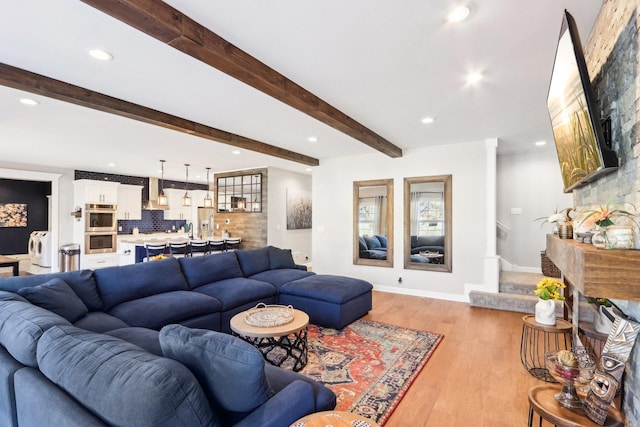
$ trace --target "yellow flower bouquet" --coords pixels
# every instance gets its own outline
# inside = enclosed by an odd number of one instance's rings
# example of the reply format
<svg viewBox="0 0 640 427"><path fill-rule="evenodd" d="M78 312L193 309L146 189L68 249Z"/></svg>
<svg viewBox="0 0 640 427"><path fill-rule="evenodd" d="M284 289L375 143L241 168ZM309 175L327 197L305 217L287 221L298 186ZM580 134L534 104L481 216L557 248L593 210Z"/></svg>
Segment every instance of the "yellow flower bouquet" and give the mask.
<svg viewBox="0 0 640 427"><path fill-rule="evenodd" d="M561 294L560 290L565 288L567 286L565 284L553 278L545 277L538 282L536 290L534 292L540 299L545 300L564 300L564 296Z"/></svg>

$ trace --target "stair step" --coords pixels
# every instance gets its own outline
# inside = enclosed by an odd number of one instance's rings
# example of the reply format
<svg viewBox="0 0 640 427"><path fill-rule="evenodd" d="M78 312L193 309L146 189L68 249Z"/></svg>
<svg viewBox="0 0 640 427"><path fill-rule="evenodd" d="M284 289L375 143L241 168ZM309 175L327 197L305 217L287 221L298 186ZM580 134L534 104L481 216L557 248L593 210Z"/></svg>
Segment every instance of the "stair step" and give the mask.
<svg viewBox="0 0 640 427"><path fill-rule="evenodd" d="M495 293L480 291L470 291L469 296L470 306L485 308L525 313L534 314L535 310L535 305L538 301L537 296L512 293ZM593 311L588 303L582 301L579 308L581 321L593 321ZM560 301L556 301L556 316L560 318L563 314L563 303Z"/></svg>
<svg viewBox="0 0 640 427"><path fill-rule="evenodd" d="M507 271L503 271L500 275L499 286L500 292L504 293L533 295L533 292L536 288L537 283L544 277L542 274Z"/></svg>

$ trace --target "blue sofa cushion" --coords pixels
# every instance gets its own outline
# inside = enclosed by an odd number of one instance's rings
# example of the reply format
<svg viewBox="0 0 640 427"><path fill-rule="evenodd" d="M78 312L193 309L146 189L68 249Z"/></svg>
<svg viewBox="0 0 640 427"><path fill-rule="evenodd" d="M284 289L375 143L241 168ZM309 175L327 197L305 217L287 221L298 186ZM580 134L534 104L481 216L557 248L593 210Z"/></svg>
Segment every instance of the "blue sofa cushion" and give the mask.
<svg viewBox="0 0 640 427"><path fill-rule="evenodd" d="M159 340L159 331L140 327L126 327L124 328L118 329L107 332L104 334L132 343L153 354L162 357L163 355Z"/></svg>
<svg viewBox="0 0 640 427"><path fill-rule="evenodd" d="M365 236L363 237L366 243L369 250L374 249L381 248L382 246L380 242L376 237L370 236Z"/></svg>
<svg viewBox="0 0 640 427"><path fill-rule="evenodd" d="M387 248L387 244L388 240L387 241L387 236L381 235L375 235L374 237L379 240L380 244L382 248Z"/></svg>
<svg viewBox="0 0 640 427"><path fill-rule="evenodd" d="M359 240L358 238L359 244L359 251L364 251L368 250L367 244L363 236L359 236Z"/></svg>
<svg viewBox="0 0 640 427"><path fill-rule="evenodd" d="M122 303L112 308L108 313L124 321L130 326L138 326L158 330L164 326L173 323L180 323L201 316L218 312L222 306L221 302L214 298L197 292L187 291L177 291L158 294ZM161 261L154 261L150 263L163 262Z"/></svg>
<svg viewBox="0 0 640 427"><path fill-rule="evenodd" d="M261 281L243 277L223 280L196 288L194 292L201 293L213 297L221 302L221 310L226 311L243 305L249 303L255 303L276 295L276 288L271 284Z"/></svg>
<svg viewBox="0 0 640 427"><path fill-rule="evenodd" d="M147 262L124 266L101 268L94 272L99 291L103 301L105 311L121 303L166 292L188 290L185 278L181 271L179 262L175 257L159 261Z"/></svg>
<svg viewBox="0 0 640 427"><path fill-rule="evenodd" d="M250 344L230 335L213 331L186 328L180 325L168 325L160 330L160 344L165 355L182 363L194 373L204 388L212 406L220 406L228 411L243 412L250 411L266 402L274 393L265 375L264 360L260 352Z"/></svg>
<svg viewBox="0 0 640 427"><path fill-rule="evenodd" d="M88 314L74 322L73 325L79 328L98 333L102 333L113 330L128 327L128 325L122 320L106 313L97 311L98 312L89 312Z"/></svg>
<svg viewBox="0 0 640 427"><path fill-rule="evenodd" d="M296 280L309 276L316 274L314 273L296 268L294 269L282 269L268 270L251 276L251 279L267 282L273 285L278 289L284 284Z"/></svg>
<svg viewBox="0 0 640 427"><path fill-rule="evenodd" d="M37 351L38 363L42 373L109 425L150 427L199 426L216 426L220 425L195 377L186 367L173 360L153 355L132 344L110 336L88 332L72 326L58 326L48 330L39 341Z"/></svg>
<svg viewBox="0 0 640 427"><path fill-rule="evenodd" d="M281 287L280 293L324 301L336 304L342 304L371 291L373 287L369 282L359 279L341 276L327 275L313 275L286 284Z"/></svg>
<svg viewBox="0 0 640 427"><path fill-rule="evenodd" d="M29 300L33 304L53 312L59 315L72 323L89 313L87 307L66 282L59 278L54 278L40 285L18 289L18 294Z"/></svg>
<svg viewBox="0 0 640 427"><path fill-rule="evenodd" d="M192 257L181 258L179 262L190 289L194 289L203 285L222 280L240 277L244 277L238 261L234 252L219 253L214 256Z"/></svg>
<svg viewBox="0 0 640 427"><path fill-rule="evenodd" d="M24 365L33 367L37 367L36 350L36 346L38 341L46 330L57 325L71 325L68 321L60 316L42 308L27 302L15 301L0 301L0 342L14 358Z"/></svg>
<svg viewBox="0 0 640 427"><path fill-rule="evenodd" d="M272 246L268 246L267 248L269 256L270 266L270 270L279 269L295 269L296 265L293 259L292 254L290 249L282 249Z"/></svg>
<svg viewBox="0 0 640 427"><path fill-rule="evenodd" d="M249 277L259 273L270 269L269 253L267 247L264 248L234 251L240 264L244 276Z"/></svg>
<svg viewBox="0 0 640 427"><path fill-rule="evenodd" d="M0 301L17 301L28 302L28 300L27 300L16 293L7 291L1 291L0 289Z"/></svg>
<svg viewBox="0 0 640 427"><path fill-rule="evenodd" d="M265 363L265 374L274 391L278 393L289 384L296 380L304 381L312 386L314 398L314 408L316 412L332 410L336 407L337 399L335 393L320 383L302 374Z"/></svg>
<svg viewBox="0 0 640 427"><path fill-rule="evenodd" d="M39 285L49 281L55 278L59 278L69 285L90 311L98 311L102 309L102 303L93 274L92 270L80 270L68 272L39 275L18 276L3 278L0 282L0 289L13 292L25 287L30 287Z"/></svg>

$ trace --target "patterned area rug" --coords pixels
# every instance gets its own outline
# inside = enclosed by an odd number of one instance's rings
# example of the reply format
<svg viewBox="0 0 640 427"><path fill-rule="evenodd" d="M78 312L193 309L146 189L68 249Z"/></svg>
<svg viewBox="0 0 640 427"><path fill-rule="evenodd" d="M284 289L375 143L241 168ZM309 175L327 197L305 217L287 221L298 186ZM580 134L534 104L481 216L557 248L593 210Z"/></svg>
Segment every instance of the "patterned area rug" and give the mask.
<svg viewBox="0 0 640 427"><path fill-rule="evenodd" d="M381 425L385 423L444 336L433 333L408 329L366 320L358 320L341 330L323 328L313 325L309 326L308 337L309 353L307 366L300 372L324 384L336 393L338 402L336 409L353 412L373 420Z"/></svg>

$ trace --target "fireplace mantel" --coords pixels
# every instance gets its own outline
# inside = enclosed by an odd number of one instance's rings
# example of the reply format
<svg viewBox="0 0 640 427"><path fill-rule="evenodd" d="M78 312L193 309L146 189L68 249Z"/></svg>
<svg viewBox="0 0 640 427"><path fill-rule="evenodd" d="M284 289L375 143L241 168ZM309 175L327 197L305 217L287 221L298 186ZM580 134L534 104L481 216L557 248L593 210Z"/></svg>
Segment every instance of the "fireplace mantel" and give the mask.
<svg viewBox="0 0 640 427"><path fill-rule="evenodd" d="M562 273L564 278L569 282L582 294L586 296L636 301L640 301L640 250L611 250L599 249L589 244L580 243L571 239L561 239L557 236L549 234L547 238L546 254Z"/></svg>

